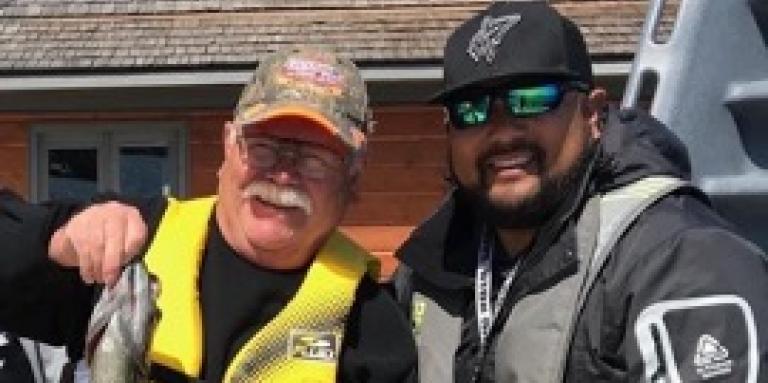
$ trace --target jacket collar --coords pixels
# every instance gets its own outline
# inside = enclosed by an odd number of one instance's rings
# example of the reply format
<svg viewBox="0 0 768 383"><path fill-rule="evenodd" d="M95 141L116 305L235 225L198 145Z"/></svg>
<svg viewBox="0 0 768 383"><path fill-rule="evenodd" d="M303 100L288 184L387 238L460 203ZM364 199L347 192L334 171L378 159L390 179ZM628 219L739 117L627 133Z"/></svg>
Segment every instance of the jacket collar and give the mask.
<svg viewBox="0 0 768 383"><path fill-rule="evenodd" d="M479 243L480 231L470 210L461 205L455 190L451 190L434 214L423 223L418 226L402 246L397 250L396 255L401 261L409 266L414 272L437 286L448 289L459 289L471 286L474 280L474 274L476 265L477 247Z"/></svg>

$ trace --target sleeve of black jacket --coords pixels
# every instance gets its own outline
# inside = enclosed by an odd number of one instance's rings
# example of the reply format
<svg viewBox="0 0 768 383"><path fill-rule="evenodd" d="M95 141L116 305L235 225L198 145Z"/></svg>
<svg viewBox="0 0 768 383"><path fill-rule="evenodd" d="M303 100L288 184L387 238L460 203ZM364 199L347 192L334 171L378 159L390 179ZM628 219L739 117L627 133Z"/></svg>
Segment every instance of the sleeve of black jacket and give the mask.
<svg viewBox="0 0 768 383"><path fill-rule="evenodd" d="M0 328L54 345L69 345L76 348L80 347L83 328L80 324L87 320L93 289L81 283L77 270L61 268L49 260L47 249L51 233L77 210L77 204L64 202L42 205L30 204L7 191L0 191L0 242L2 246L0 253Z"/></svg>
<svg viewBox="0 0 768 383"><path fill-rule="evenodd" d="M625 353L627 381L702 381L759 382L768 381L768 266L761 250L737 235L724 223L719 223L707 209L697 206L698 202L685 198L671 198L663 203L670 208L657 208L637 223L631 236L625 240L618 252L621 272L615 274L625 281L615 281L615 287L605 290L607 304L602 316L601 339L605 340L613 329L623 327L625 343L618 351Z"/></svg>
<svg viewBox="0 0 768 383"><path fill-rule="evenodd" d="M98 287L84 285L76 268L64 268L51 261L48 256L49 237L72 216L87 204L82 203L60 201L43 204L30 204L7 191L0 191L0 243L2 247L0 254L0 329L9 331L15 334L50 344L67 346L70 355L78 355L82 353L85 332ZM138 207L145 221L150 222L165 205L163 197L145 201L120 201ZM114 196L105 195L94 198L92 204L114 199Z"/></svg>
<svg viewBox="0 0 768 383"><path fill-rule="evenodd" d="M358 290L355 303L352 307L345 332L342 360L340 382L386 383L391 382L408 383L417 381L416 360L417 362L416 348L408 322L388 290L389 287L380 285L368 278L364 278Z"/></svg>

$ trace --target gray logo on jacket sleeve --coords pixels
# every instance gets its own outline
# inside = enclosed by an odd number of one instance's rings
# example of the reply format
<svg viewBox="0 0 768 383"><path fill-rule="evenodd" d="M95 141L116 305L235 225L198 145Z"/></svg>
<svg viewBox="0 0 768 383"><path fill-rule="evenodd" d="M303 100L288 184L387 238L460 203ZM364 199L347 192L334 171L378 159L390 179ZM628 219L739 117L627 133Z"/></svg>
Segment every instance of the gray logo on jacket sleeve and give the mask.
<svg viewBox="0 0 768 383"><path fill-rule="evenodd" d="M714 336L707 334L703 334L698 340L693 362L696 368L697 374L704 380L719 376L731 374L733 362L729 357L729 352Z"/></svg>
<svg viewBox="0 0 768 383"><path fill-rule="evenodd" d="M749 304L744 298L734 295L710 295L706 296L662 301L650 305L641 312L635 323L635 336L643 359L646 381L654 383L676 383L727 379L730 382L757 383L759 363L757 329L753 312Z"/></svg>

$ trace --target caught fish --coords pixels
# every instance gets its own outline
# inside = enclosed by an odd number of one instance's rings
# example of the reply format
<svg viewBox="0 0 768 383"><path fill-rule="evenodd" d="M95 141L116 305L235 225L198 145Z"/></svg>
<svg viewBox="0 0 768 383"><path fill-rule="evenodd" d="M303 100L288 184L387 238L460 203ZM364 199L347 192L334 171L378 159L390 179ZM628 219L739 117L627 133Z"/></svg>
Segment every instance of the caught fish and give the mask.
<svg viewBox="0 0 768 383"><path fill-rule="evenodd" d="M86 335L86 360L89 366L91 383L132 383L149 381L149 364L146 356L151 333L159 314L155 303L158 292L158 283L141 261L125 266L114 288L105 288L91 315Z"/></svg>

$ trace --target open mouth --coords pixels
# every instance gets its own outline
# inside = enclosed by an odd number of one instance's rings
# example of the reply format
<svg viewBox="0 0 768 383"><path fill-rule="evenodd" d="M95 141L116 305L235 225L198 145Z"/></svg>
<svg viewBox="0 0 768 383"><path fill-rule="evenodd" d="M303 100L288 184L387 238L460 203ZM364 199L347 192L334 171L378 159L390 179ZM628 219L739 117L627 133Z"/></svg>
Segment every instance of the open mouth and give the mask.
<svg viewBox="0 0 768 383"><path fill-rule="evenodd" d="M525 151L521 152L515 152L495 155L490 157L485 161L488 168L495 170L522 168L528 167L533 161L533 154L529 151Z"/></svg>
<svg viewBox="0 0 768 383"><path fill-rule="evenodd" d="M498 153L488 156L483 162L484 168L489 172L496 177L516 177L537 172L539 162L535 152L530 150L517 150Z"/></svg>
<svg viewBox="0 0 768 383"><path fill-rule="evenodd" d="M262 205L277 210L290 210L299 209L308 215L311 213L311 203L308 196L304 193L300 191L271 184L262 182L257 182L247 186L243 192L243 197L256 200Z"/></svg>
<svg viewBox="0 0 768 383"><path fill-rule="evenodd" d="M265 208L269 210L275 211L286 212L294 212L305 211L301 207L293 205L288 205L271 202L272 201L256 196L247 197L251 202L252 200L253 207Z"/></svg>

